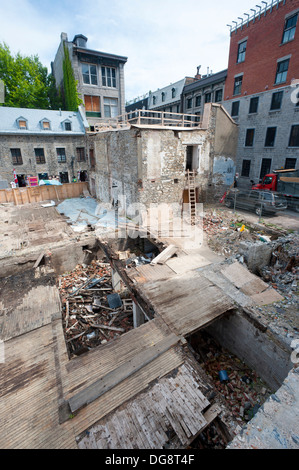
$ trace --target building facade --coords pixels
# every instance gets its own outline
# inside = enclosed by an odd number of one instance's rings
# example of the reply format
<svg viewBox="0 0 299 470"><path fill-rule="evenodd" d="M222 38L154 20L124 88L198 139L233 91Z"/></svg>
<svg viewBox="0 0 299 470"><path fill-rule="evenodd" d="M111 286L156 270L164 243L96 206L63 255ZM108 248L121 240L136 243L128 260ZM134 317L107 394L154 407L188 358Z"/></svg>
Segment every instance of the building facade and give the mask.
<svg viewBox="0 0 299 470"><path fill-rule="evenodd" d="M91 127L101 119L119 116L125 112L124 66L127 61L127 57L97 51L87 48L88 39L81 34L74 37L73 41L69 41L66 33L61 33L61 41L55 59L52 63L52 72L55 78L57 87L63 85L63 73L64 45L68 48L75 79L77 83L79 95L84 103L86 115L88 121Z"/></svg>
<svg viewBox="0 0 299 470"><path fill-rule="evenodd" d="M14 181L14 170L17 176L19 187L26 186L26 179L30 176L36 177L40 180L58 176L61 183L70 183L74 178L87 182L90 152L86 131L88 124L82 112L77 112L31 109L0 107L0 180L5 183L4 187L10 187L10 183Z"/></svg>
<svg viewBox="0 0 299 470"><path fill-rule="evenodd" d="M166 112L173 113L183 113L181 102L182 95L185 85L193 82L196 78L189 77L185 77L181 80L167 86L150 93L148 99L148 109L150 110Z"/></svg>
<svg viewBox="0 0 299 470"><path fill-rule="evenodd" d="M124 129L101 131L91 137L95 151L95 165L90 174L90 178L92 191L101 202L110 204L116 201L120 201L120 206L132 206L139 203L148 208L152 204L175 203L179 204L188 203L188 183L187 178L188 170L194 172L195 182L196 202L202 202L219 200L228 186L233 183L235 174L235 159L238 129L236 124L221 105L209 103L205 107L202 123L191 128L186 125L182 127L155 124L145 125L132 124Z"/></svg>
<svg viewBox="0 0 299 470"><path fill-rule="evenodd" d="M251 181L257 182L266 174L276 169L283 168L297 168L299 160L299 108L298 104L299 60L299 35L298 26L299 0L274 0L270 6L265 5L241 23L231 30L230 53L223 105L239 125L239 135L237 153L237 172L239 173L241 185L251 185Z"/></svg>
<svg viewBox="0 0 299 470"><path fill-rule="evenodd" d="M227 72L227 69L214 74L213 73L203 76L197 75L198 79L192 83L186 85L183 90L182 99L182 109L185 114L190 114L197 115L199 121L201 120L205 104L213 102L221 104L224 96L224 89Z"/></svg>

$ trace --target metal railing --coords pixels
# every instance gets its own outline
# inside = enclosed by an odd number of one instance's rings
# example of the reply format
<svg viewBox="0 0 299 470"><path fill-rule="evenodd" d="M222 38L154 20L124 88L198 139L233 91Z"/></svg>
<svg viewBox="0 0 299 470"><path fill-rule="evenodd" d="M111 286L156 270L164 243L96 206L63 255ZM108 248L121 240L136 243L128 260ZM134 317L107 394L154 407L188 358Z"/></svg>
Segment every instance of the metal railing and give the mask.
<svg viewBox="0 0 299 470"><path fill-rule="evenodd" d="M95 132L98 132L108 130L125 128L133 125L159 127L180 127L201 128L201 122L198 115L178 113L166 112L151 110L143 110L139 109L113 118L104 118L98 121L94 126Z"/></svg>

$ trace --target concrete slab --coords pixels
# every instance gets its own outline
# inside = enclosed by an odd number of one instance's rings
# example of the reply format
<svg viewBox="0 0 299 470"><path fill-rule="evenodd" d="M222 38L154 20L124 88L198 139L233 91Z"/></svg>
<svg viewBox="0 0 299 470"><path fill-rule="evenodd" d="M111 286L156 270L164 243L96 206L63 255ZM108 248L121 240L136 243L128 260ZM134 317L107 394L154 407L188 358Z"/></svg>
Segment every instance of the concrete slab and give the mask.
<svg viewBox="0 0 299 470"><path fill-rule="evenodd" d="M271 288L269 288L269 289L263 292L256 294L252 295L251 298L256 305L266 305L270 304L274 302L278 302L284 300L284 296L283 298L278 292Z"/></svg>

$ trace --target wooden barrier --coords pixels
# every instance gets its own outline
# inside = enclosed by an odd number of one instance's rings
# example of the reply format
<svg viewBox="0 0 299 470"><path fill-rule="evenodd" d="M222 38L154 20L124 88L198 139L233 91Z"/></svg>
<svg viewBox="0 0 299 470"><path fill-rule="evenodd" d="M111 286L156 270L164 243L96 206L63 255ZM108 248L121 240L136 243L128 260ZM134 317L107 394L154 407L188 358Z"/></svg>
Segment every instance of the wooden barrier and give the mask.
<svg viewBox="0 0 299 470"><path fill-rule="evenodd" d="M75 183L64 184L61 186L47 185L32 187L9 189L0 190L0 203L13 203L17 205L36 203L49 200L60 201L70 198L76 198L83 194L84 190L88 190L88 182L79 182Z"/></svg>

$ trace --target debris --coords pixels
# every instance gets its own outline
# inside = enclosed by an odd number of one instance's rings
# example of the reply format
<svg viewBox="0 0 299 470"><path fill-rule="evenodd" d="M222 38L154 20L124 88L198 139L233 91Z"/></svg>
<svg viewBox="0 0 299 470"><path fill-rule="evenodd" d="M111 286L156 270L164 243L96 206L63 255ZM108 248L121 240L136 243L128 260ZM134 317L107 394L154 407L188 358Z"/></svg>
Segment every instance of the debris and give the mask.
<svg viewBox="0 0 299 470"><path fill-rule="evenodd" d="M177 247L173 245L170 245L164 250L149 263L152 265L159 264L163 264L175 254L178 250L178 248Z"/></svg>
<svg viewBox="0 0 299 470"><path fill-rule="evenodd" d="M112 281L111 264L93 260L90 265L77 265L73 271L65 273L59 277L57 284L61 297L63 309L63 324L66 343L68 348L69 356L79 355L99 345L108 343L118 336L128 331L133 328L133 315L132 300L127 297L127 290L122 293L123 298L118 294L113 293Z"/></svg>

